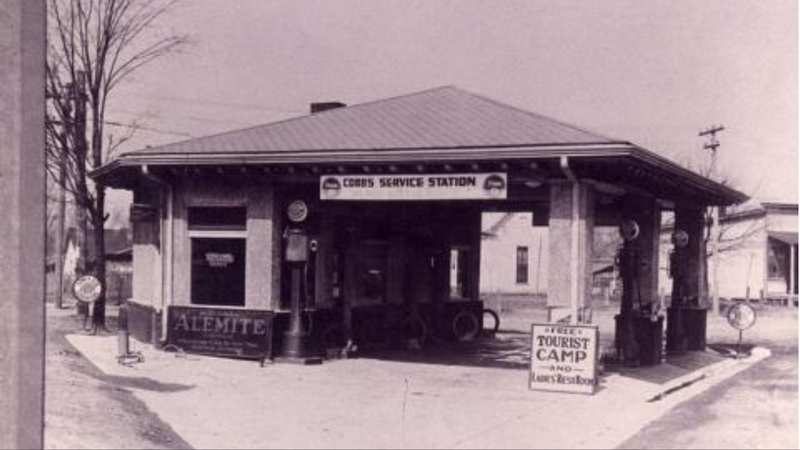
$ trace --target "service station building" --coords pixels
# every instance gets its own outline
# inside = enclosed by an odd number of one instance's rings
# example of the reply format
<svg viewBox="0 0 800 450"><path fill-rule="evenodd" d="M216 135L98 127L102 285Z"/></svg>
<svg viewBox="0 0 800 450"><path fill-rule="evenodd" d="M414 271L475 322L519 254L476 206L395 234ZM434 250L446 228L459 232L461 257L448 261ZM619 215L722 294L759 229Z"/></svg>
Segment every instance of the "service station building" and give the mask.
<svg viewBox="0 0 800 450"><path fill-rule="evenodd" d="M611 139L455 88L448 87L352 106L335 103L315 104L309 116L123 154L91 175L105 186L133 190L133 296L128 305L132 331L139 340L206 353L248 357L312 358L354 344L363 349L413 342L423 347L432 336L456 340L473 336L484 318L479 286L481 214L488 211L534 211L549 227L548 307L550 320L581 323L589 319L594 226L620 226L626 238L621 263L623 299L617 325L617 348L622 359L648 365L659 361L665 326L668 351L702 350L705 345L706 293L704 289L704 209L710 205L730 205L744 201L746 196L629 142ZM677 232L672 265L673 296L665 324L656 315L661 217L663 211L674 211Z"/></svg>

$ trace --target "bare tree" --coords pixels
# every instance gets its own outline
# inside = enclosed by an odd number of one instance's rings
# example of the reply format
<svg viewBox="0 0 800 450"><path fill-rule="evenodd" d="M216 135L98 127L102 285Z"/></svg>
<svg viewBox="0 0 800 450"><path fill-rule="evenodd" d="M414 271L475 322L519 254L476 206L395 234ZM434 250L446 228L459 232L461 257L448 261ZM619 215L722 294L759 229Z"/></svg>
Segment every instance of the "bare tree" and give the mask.
<svg viewBox="0 0 800 450"><path fill-rule="evenodd" d="M736 250L747 244L750 239L764 230L764 225L754 221L746 227L738 227L724 219L726 215L726 209L721 207L709 206L704 209L704 246L706 250L706 262L702 276L706 291L712 294L712 306L716 312L720 311L716 271L719 265L718 259L714 265L715 271L714 286L710 286L709 263L716 257L724 253ZM733 187L737 184L734 179L720 171L718 167L718 151L719 143L712 137L712 144L706 144L705 148L711 150L709 157L701 160L693 159L684 160L683 165L705 177L711 179L725 186ZM756 193L752 192L750 198Z"/></svg>
<svg viewBox="0 0 800 450"><path fill-rule="evenodd" d="M87 237L90 223L93 244L92 272L105 283L104 224L107 218L105 210L105 187L87 179L87 173L103 164L111 153L132 136L135 126L122 136L106 132L106 111L115 89L137 71L149 63L182 47L189 41L186 35L162 34L156 24L179 0L49 0L48 49L46 78L48 103L46 130L47 134L48 173L66 190L70 192L82 217L78 220L82 235ZM96 303L93 314L93 327L105 327L105 293Z"/></svg>

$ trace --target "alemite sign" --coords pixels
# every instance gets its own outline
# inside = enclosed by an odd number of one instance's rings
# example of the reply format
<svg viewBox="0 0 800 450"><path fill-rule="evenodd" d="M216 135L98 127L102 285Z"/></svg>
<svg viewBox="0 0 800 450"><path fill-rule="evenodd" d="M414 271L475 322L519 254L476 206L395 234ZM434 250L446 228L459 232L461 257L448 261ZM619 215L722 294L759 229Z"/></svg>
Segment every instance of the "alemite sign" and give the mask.
<svg viewBox="0 0 800 450"><path fill-rule="evenodd" d="M168 319L167 340L168 344L175 346L186 352L238 358L263 359L270 357L272 352L272 338L274 313L268 311L170 306L168 310Z"/></svg>
<svg viewBox="0 0 800 450"><path fill-rule="evenodd" d="M324 201L381 201L404 200L408 201L423 200L500 200L507 198L508 179L506 173L474 173L464 174L449 173L449 174L387 175L323 175L320 180L320 198Z"/></svg>
<svg viewBox="0 0 800 450"><path fill-rule="evenodd" d="M556 324L533 324L532 329L530 380L530 389L573 393L594 394L598 381L597 367L598 363L598 329L594 326L576 326Z"/></svg>

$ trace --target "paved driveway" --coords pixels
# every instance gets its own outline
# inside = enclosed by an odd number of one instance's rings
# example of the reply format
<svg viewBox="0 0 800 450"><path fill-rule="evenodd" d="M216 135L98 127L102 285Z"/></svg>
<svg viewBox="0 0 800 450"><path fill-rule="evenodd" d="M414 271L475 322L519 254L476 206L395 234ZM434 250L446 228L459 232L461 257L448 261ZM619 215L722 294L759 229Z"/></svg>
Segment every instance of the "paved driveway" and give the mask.
<svg viewBox="0 0 800 450"><path fill-rule="evenodd" d="M134 394L193 446L200 448L613 448L675 405L693 396L725 377L747 367L754 362L726 360L703 353L695 356L692 364L670 365L623 374L606 374L597 395L589 396L528 391L523 349L512 343L521 336L512 334L490 343L499 348L473 347L464 358L382 356L385 359L355 359L332 362L314 367L275 364L263 368L252 362L193 356L181 357L142 347L147 362L128 368L115 362L115 337L70 336L70 341L104 372L137 387ZM696 369L707 371L705 379L663 401L646 402L670 383L699 378Z"/></svg>

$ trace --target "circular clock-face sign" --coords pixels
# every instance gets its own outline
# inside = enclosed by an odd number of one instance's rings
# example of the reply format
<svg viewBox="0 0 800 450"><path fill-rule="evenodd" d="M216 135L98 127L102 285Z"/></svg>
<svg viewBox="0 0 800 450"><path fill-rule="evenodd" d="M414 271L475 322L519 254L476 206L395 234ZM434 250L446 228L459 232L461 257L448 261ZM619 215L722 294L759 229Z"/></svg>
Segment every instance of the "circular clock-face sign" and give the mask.
<svg viewBox="0 0 800 450"><path fill-rule="evenodd" d="M743 303L739 303L730 308L727 315L728 323L734 328L741 330L745 330L750 328L756 323L757 315L753 307L748 304Z"/></svg>
<svg viewBox="0 0 800 450"><path fill-rule="evenodd" d="M289 219L293 222L297 223L302 222L307 219L309 212L307 204L301 200L296 200L291 202L287 209L287 214Z"/></svg>
<svg viewBox="0 0 800 450"><path fill-rule="evenodd" d="M673 245L680 248L686 247L689 241L689 237L687 232L683 230L678 230L673 233L671 238Z"/></svg>
<svg viewBox="0 0 800 450"><path fill-rule="evenodd" d="M95 276L89 275L84 275L76 280L73 285L73 292L77 300L86 303L93 303L99 298L102 292L102 283Z"/></svg>
<svg viewBox="0 0 800 450"><path fill-rule="evenodd" d="M633 220L625 220L620 226L620 233L623 238L627 241L632 241L638 238L640 231L639 225Z"/></svg>

